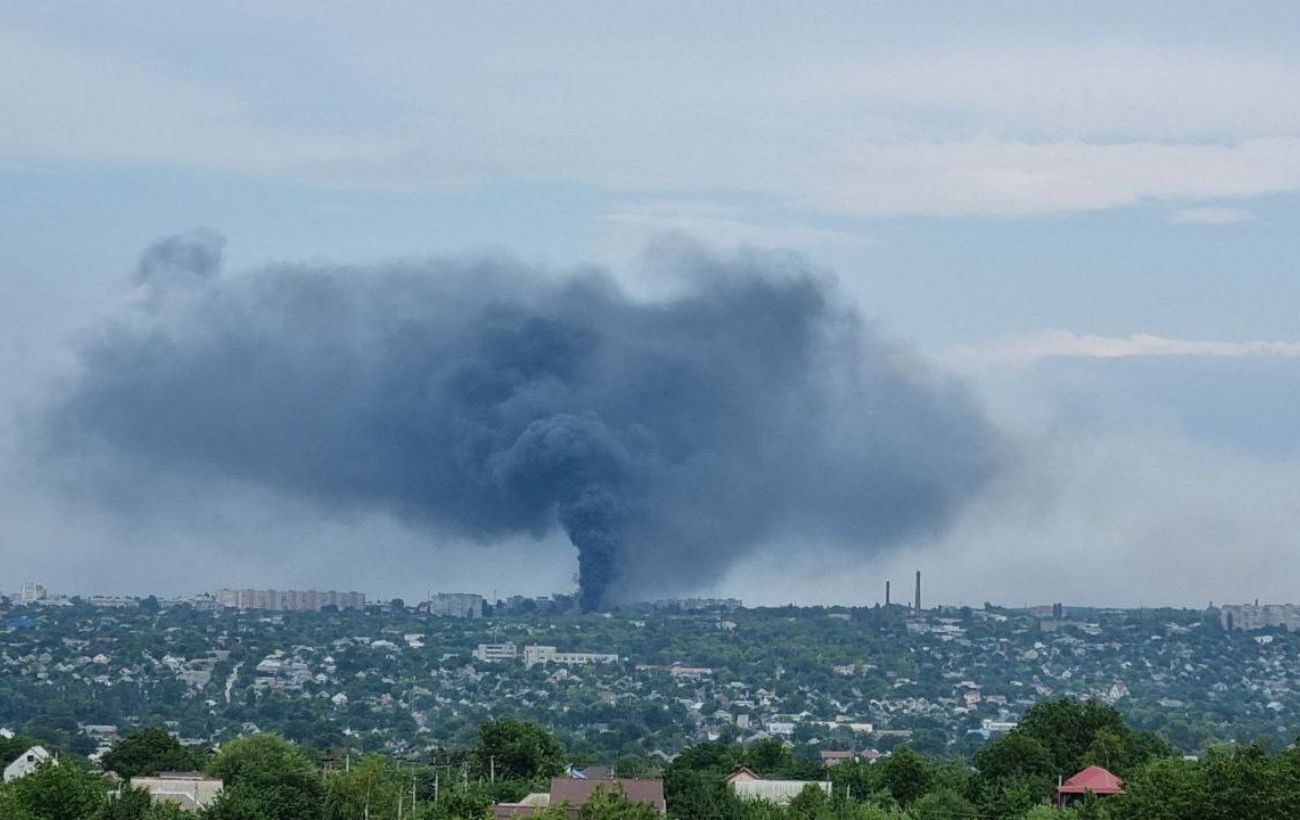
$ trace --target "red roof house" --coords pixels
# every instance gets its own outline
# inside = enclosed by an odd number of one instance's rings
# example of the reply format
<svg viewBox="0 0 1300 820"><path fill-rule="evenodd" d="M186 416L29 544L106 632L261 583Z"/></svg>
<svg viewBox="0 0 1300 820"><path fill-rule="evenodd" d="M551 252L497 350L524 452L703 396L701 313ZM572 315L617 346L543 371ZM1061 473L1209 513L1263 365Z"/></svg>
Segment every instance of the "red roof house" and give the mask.
<svg viewBox="0 0 1300 820"><path fill-rule="evenodd" d="M1094 765L1086 768L1072 776L1058 787L1058 799L1062 806L1081 798L1088 792L1101 796L1106 796L1124 793L1124 785L1122 780L1104 768Z"/></svg>
<svg viewBox="0 0 1300 820"><path fill-rule="evenodd" d="M842 750L820 750L820 758L824 766L833 766L844 762L853 761L856 757L852 751Z"/></svg>

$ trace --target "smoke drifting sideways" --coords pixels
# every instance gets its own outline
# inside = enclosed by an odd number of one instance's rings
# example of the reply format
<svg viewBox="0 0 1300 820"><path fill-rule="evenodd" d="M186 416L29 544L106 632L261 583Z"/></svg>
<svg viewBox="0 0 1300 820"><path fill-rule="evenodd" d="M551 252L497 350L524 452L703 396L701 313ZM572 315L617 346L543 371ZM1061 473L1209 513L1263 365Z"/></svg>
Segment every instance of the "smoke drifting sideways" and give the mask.
<svg viewBox="0 0 1300 820"><path fill-rule="evenodd" d="M437 537L450 534L485 542L562 528L578 551L580 605L589 610L660 594L703 588L758 548L809 543L872 554L941 531L1006 462L1003 441L957 383L927 371L915 356L881 340L839 297L830 278L789 254L715 255L685 243L659 249L649 264L681 285L670 298L633 299L609 275L589 269L562 276L494 256L389 263L370 267L281 266L230 277L220 273L221 237L198 232L169 238L145 252L136 275L140 304L93 333L81 348L79 374L48 407L44 439L58 455L84 464L83 474L109 501L125 482L192 483L197 497L215 480L250 483L336 510L384 511Z"/></svg>

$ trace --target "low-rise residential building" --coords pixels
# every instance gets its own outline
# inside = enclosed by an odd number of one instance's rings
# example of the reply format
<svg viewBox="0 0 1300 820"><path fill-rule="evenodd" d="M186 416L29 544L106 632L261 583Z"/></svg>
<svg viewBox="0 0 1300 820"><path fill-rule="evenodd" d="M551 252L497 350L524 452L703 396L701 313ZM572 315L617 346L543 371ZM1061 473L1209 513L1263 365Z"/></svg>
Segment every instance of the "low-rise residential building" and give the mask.
<svg viewBox="0 0 1300 820"><path fill-rule="evenodd" d="M761 800L778 804L786 804L810 786L831 795L831 781L775 780L761 778L750 769L743 767L727 777L726 783L741 800L756 801Z"/></svg>
<svg viewBox="0 0 1300 820"><path fill-rule="evenodd" d="M518 817L529 817L551 807L564 807L566 816L578 819L583 805L598 791L621 793L630 801L651 805L658 814L663 815L667 813L663 781L656 779L570 777L552 778L549 792L530 794L517 803L503 803L493 806L494 818L501 820Z"/></svg>
<svg viewBox="0 0 1300 820"><path fill-rule="evenodd" d="M53 760L53 756L42 746L38 745L30 748L10 763L5 769L3 775L4 782L10 782L33 773L44 763Z"/></svg>
<svg viewBox="0 0 1300 820"><path fill-rule="evenodd" d="M820 759L824 766L830 767L855 760L855 754L850 750L821 750L819 754Z"/></svg>
<svg viewBox="0 0 1300 820"><path fill-rule="evenodd" d="M131 779L130 783L133 788L148 790L155 805L164 803L174 805L184 810L197 812L211 805L222 791L223 780L208 778L198 772L163 772L155 777L136 777Z"/></svg>

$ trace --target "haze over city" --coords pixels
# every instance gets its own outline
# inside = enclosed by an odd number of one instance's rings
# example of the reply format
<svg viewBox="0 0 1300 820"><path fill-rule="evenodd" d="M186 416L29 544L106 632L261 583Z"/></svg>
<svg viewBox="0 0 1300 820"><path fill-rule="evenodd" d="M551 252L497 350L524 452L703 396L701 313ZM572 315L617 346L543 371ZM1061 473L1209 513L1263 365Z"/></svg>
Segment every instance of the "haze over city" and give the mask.
<svg viewBox="0 0 1300 820"><path fill-rule="evenodd" d="M1300 276L1300 106L1295 4L1043 4L872 4L747 4L385 6L267 4L232 16L213 6L14 3L0 16L0 555L0 591L34 579L57 591L162 594L229 588L348 589L417 601L429 590L535 595L582 590L592 607L672 594L735 596L749 603L870 603L924 571L928 601L1140 605L1291 600L1300 563Z"/></svg>

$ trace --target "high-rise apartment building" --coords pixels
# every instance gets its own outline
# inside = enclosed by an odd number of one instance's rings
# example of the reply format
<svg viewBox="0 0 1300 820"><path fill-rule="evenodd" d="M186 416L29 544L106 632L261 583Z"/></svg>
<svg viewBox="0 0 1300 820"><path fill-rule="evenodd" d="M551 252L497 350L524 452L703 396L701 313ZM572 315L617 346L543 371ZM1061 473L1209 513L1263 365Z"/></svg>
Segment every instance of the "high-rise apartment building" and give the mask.
<svg viewBox="0 0 1300 820"><path fill-rule="evenodd" d="M437 593L431 597L426 606L428 614L447 617L474 618L484 617L484 600L481 595L469 593Z"/></svg>
<svg viewBox="0 0 1300 820"><path fill-rule="evenodd" d="M1282 627L1292 631L1300 629L1300 606L1289 604L1257 604L1225 605L1220 608L1220 623L1225 630L1236 630L1251 631L1260 629Z"/></svg>
<svg viewBox="0 0 1300 820"><path fill-rule="evenodd" d="M313 590L235 589L224 588L216 590L215 597L220 605L233 608L276 611L317 611L331 605L341 609L355 609L364 608L366 602L364 593L357 592L323 591Z"/></svg>

